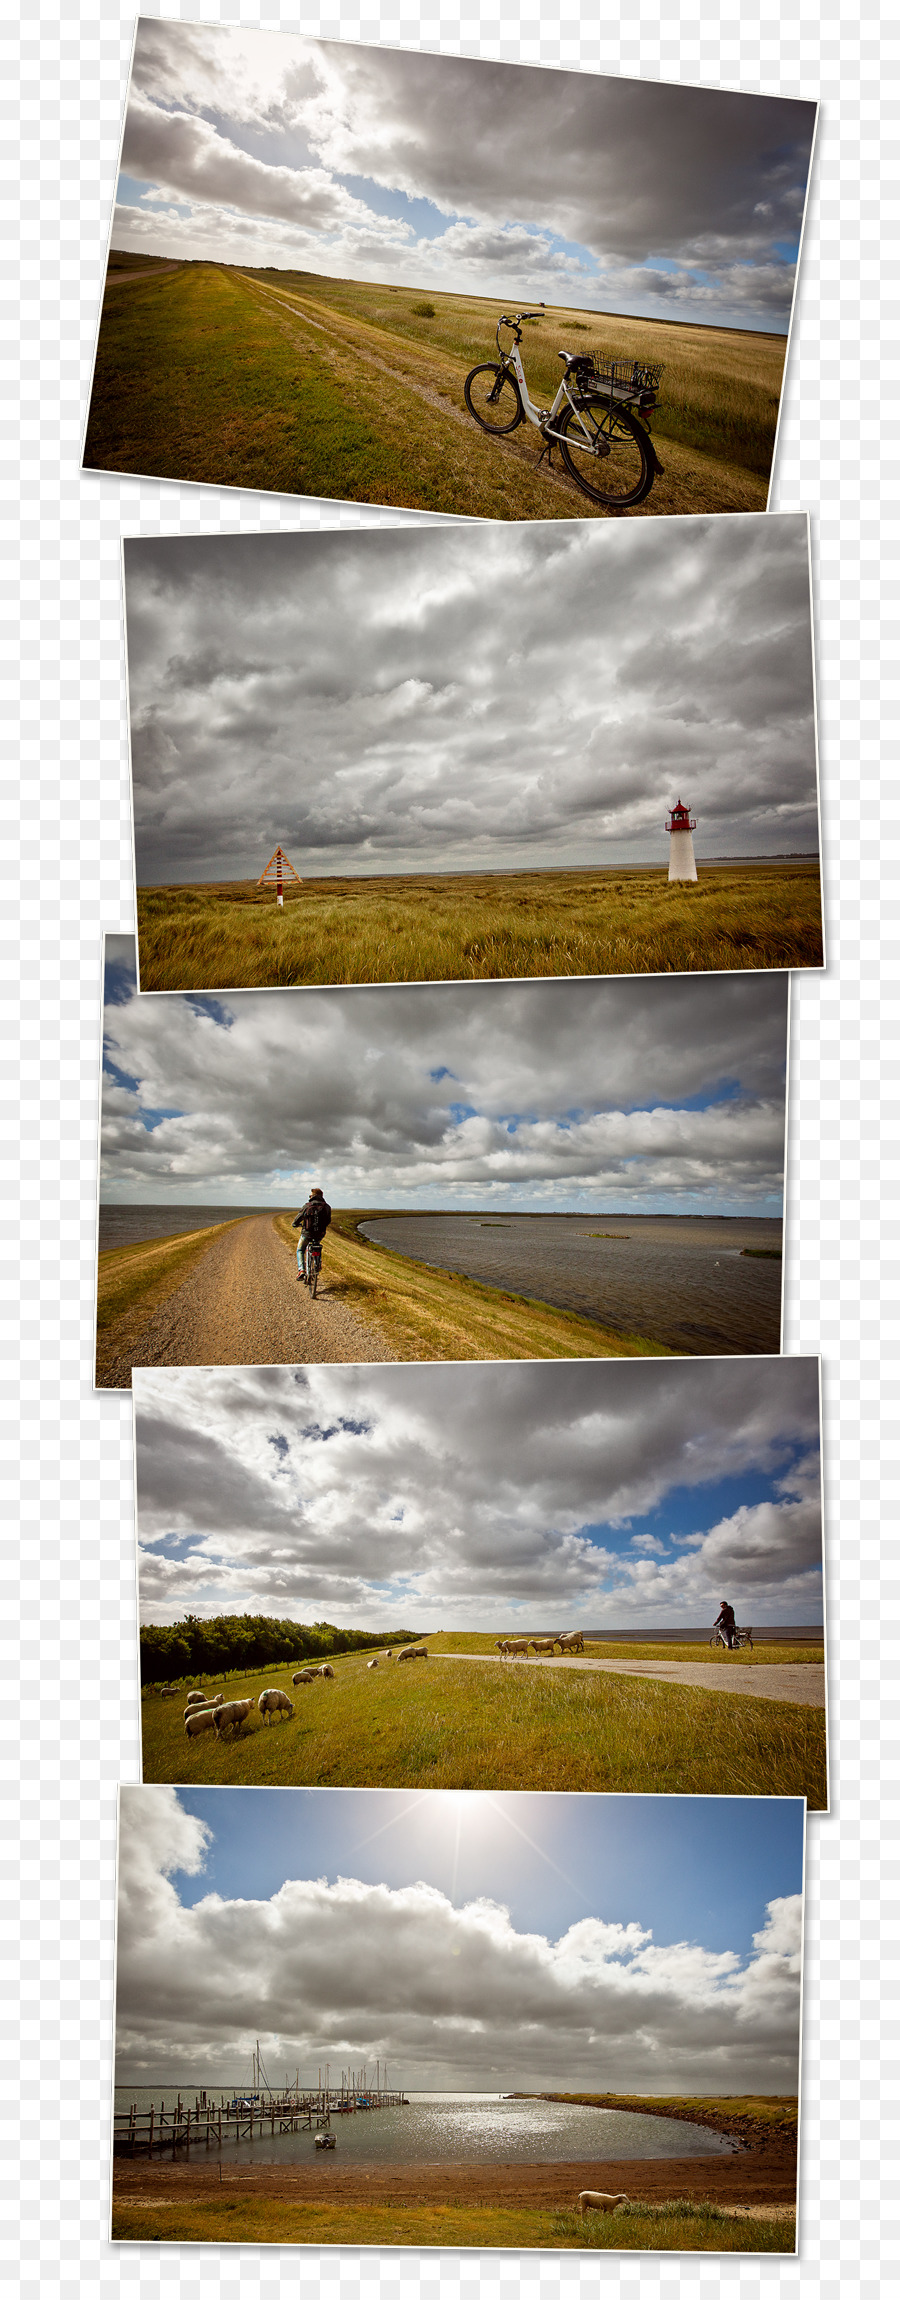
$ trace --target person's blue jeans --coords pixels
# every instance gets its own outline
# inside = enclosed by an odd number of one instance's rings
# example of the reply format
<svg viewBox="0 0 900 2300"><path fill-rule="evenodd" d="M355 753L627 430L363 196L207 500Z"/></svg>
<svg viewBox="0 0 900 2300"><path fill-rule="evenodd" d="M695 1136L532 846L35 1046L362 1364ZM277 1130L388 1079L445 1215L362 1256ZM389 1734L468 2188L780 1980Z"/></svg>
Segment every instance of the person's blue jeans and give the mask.
<svg viewBox="0 0 900 2300"><path fill-rule="evenodd" d="M302 1280L306 1278L306 1248L309 1241L307 1237L301 1235L297 1250L297 1256L298 1274Z"/></svg>

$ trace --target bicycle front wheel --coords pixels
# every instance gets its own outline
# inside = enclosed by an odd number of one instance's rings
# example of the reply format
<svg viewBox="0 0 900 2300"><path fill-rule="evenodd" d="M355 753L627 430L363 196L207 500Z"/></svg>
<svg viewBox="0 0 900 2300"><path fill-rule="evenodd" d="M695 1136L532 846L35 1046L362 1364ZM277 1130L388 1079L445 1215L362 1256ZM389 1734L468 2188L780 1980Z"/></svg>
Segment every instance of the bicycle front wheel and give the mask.
<svg viewBox="0 0 900 2300"><path fill-rule="evenodd" d="M478 424L490 434L505 434L512 432L523 421L523 410L518 386L514 376L498 363L486 363L473 369L465 379L464 394L467 407Z"/></svg>
<svg viewBox="0 0 900 2300"><path fill-rule="evenodd" d="M586 495L609 508L631 508L646 498L653 484L656 468L645 429L626 408L610 408L608 400L582 400L577 407L567 404L553 426L562 436L559 441L562 459L571 477Z"/></svg>

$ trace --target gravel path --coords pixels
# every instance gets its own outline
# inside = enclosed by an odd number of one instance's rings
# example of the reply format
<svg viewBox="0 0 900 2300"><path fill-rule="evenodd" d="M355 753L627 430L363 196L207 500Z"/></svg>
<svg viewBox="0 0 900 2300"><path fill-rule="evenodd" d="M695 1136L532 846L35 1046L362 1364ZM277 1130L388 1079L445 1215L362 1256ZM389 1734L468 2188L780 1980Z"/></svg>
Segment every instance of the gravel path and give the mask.
<svg viewBox="0 0 900 2300"><path fill-rule="evenodd" d="M316 1301L296 1280L296 1258L275 1231L271 1214L245 1220L216 1239L173 1296L153 1314L138 1341L130 1346L127 1366L116 1369L116 1378L127 1386L132 1364L151 1365L273 1364L395 1361L378 1331L329 1292L326 1245Z"/></svg>
<svg viewBox="0 0 900 2300"><path fill-rule="evenodd" d="M734 1669L722 1665L684 1662L611 1661L573 1656L555 1658L530 1656L526 1666L576 1669L640 1677L667 1683L693 1686L710 1693L735 1694L826 1708L825 1665L816 1662L785 1664L753 1664ZM491 1654L431 1653L431 1660L493 1662ZM521 1667L521 1660L503 1665Z"/></svg>

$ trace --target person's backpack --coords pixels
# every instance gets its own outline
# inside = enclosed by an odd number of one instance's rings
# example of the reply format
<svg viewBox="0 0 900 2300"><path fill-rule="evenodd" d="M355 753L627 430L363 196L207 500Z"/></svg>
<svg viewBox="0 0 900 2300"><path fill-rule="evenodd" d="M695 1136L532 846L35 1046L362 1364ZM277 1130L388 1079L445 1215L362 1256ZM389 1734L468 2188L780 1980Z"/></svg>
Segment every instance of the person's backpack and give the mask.
<svg viewBox="0 0 900 2300"><path fill-rule="evenodd" d="M314 1200L309 1203L306 1215L306 1225L308 1233L317 1243L321 1242L330 1223L331 1217L331 1208L322 1200Z"/></svg>

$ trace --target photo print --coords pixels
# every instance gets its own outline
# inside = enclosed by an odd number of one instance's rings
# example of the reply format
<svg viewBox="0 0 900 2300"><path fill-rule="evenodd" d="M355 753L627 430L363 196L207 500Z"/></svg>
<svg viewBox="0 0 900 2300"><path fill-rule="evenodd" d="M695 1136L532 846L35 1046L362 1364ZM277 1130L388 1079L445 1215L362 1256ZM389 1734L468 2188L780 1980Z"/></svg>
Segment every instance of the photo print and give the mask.
<svg viewBox="0 0 900 2300"><path fill-rule="evenodd" d="M120 1788L112 2236L114 2242L252 2244L791 2254L795 2249L805 1823L803 1800L410 1793L382 1791L181 1789L145 1785Z"/></svg>
<svg viewBox="0 0 900 2300"><path fill-rule="evenodd" d="M138 20L84 450L86 468L503 520L766 510L817 112L807 101L342 43L240 26Z"/></svg>
<svg viewBox="0 0 900 2300"><path fill-rule="evenodd" d="M821 966L823 953L808 523L804 514L756 515L744 520L676 519L662 529L575 523L126 540L124 558L140 989L148 992L389 981L560 977Z"/></svg>
<svg viewBox="0 0 900 2300"><path fill-rule="evenodd" d="M133 1374L144 1779L165 1782L623 1791L804 1796L816 1810L827 1805L819 1380L815 1358L651 1362L135 1369Z"/></svg>
<svg viewBox="0 0 900 2300"><path fill-rule="evenodd" d="M780 1351L788 977L760 974L340 989L149 997L137 993L133 938L107 937L97 1309L97 1384L127 1389L133 1365L423 1360L770 1355ZM298 1258L311 1191L322 1192L326 1216L315 1274Z"/></svg>

